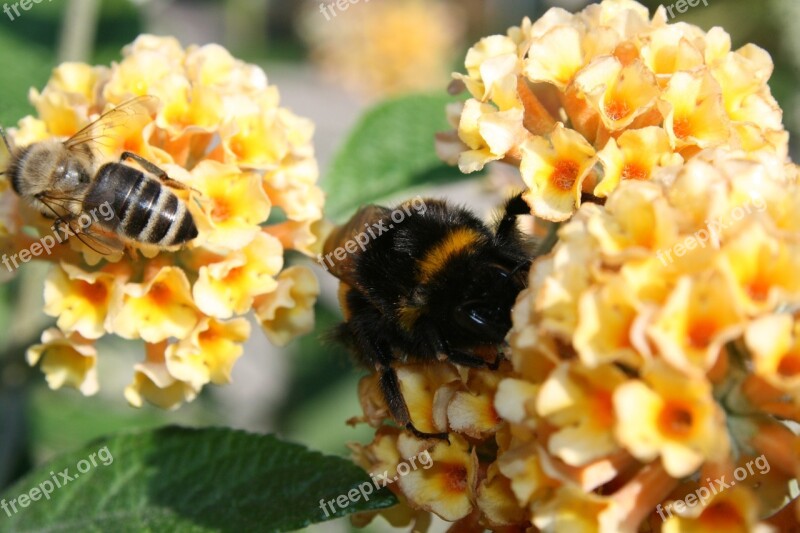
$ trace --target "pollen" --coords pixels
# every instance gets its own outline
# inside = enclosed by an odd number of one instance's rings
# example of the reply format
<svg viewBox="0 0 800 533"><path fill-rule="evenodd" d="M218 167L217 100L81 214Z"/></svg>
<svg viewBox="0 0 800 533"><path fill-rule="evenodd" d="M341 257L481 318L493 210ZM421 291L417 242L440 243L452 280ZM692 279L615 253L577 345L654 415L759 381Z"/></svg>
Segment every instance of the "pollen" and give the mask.
<svg viewBox="0 0 800 533"><path fill-rule="evenodd" d="M171 289L165 284L161 282L156 282L151 288L149 292L150 299L156 304L160 306L170 304L172 301L173 294Z"/></svg>
<svg viewBox="0 0 800 533"><path fill-rule="evenodd" d="M630 113L630 108L628 104L625 100L613 99L605 103L604 110L607 116L612 120L620 120L625 117Z"/></svg>
<svg viewBox="0 0 800 533"><path fill-rule="evenodd" d="M771 284L764 279L758 278L748 285L747 291L750 297L754 300L762 302L767 300L771 286Z"/></svg>
<svg viewBox="0 0 800 533"><path fill-rule="evenodd" d="M690 343L694 348L701 349L707 348L710 344L716 332L717 328L714 322L708 319L699 321L691 326L688 332L688 338Z"/></svg>
<svg viewBox="0 0 800 533"><path fill-rule="evenodd" d="M465 466L461 465L448 465L444 467L443 477L446 489L453 493L460 493L464 491L467 485L467 470Z"/></svg>
<svg viewBox="0 0 800 533"><path fill-rule="evenodd" d="M227 220L231 215L232 210L230 205L227 201L220 199L216 199L214 202L214 206L211 212L212 219L216 222Z"/></svg>
<svg viewBox="0 0 800 533"><path fill-rule="evenodd" d="M108 288L102 283L90 283L80 280L76 282L79 286L79 291L85 296L87 300L96 305L102 305L107 301L108 295Z"/></svg>
<svg viewBox="0 0 800 533"><path fill-rule="evenodd" d="M673 404L668 404L659 412L658 424L663 433L670 436L681 438L685 437L690 433L693 423L693 416L691 410L685 406Z"/></svg>
<svg viewBox="0 0 800 533"><path fill-rule="evenodd" d="M611 391L604 390L600 390L595 393L593 406L594 410L593 414L597 423L602 427L609 427L613 424L614 418L613 396Z"/></svg>
<svg viewBox="0 0 800 533"><path fill-rule="evenodd" d="M714 503L704 510L700 517L702 524L710 530L714 530L718 531L725 530L735 530L741 527L742 520L738 509L728 502L722 502L718 503Z"/></svg>
<svg viewBox="0 0 800 533"><path fill-rule="evenodd" d="M685 139L691 135L692 131L691 122L689 118L685 117L681 117L679 118L675 118L673 122L673 131L676 137L681 139Z"/></svg>
<svg viewBox="0 0 800 533"><path fill-rule="evenodd" d="M568 191L572 189L577 179L580 167L577 162L570 160L559 160L554 167L554 169L550 177L551 181L555 187L563 191Z"/></svg>
<svg viewBox="0 0 800 533"><path fill-rule="evenodd" d="M622 179L629 179L643 181L648 179L650 174L647 168L637 163L626 163L623 168L621 176L622 176Z"/></svg>
<svg viewBox="0 0 800 533"><path fill-rule="evenodd" d="M794 377L800 374L800 356L793 354L788 354L782 358L778 366L777 370L780 375L787 378Z"/></svg>

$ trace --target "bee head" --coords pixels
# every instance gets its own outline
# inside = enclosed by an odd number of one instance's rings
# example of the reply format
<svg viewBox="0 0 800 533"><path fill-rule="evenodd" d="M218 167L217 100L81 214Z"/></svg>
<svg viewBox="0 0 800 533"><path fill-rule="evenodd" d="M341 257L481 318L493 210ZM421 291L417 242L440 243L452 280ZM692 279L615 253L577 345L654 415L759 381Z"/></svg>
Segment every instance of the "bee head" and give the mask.
<svg viewBox="0 0 800 533"><path fill-rule="evenodd" d="M43 141L28 146L13 152L8 172L14 190L21 196L35 197L45 192L52 192L61 193L72 196L85 190L90 184L90 174L82 158L74 156L60 141Z"/></svg>
<svg viewBox="0 0 800 533"><path fill-rule="evenodd" d="M511 326L511 310L519 293L524 288L528 265L527 261L518 267L508 268L498 264L488 264L477 270L474 280L466 287L460 302L453 309L453 321L468 339L473 342L502 343Z"/></svg>
<svg viewBox="0 0 800 533"><path fill-rule="evenodd" d="M529 260L506 266L500 262L492 261L477 254L462 259L452 266L430 294L429 301L431 319L438 322L437 329L448 338L449 344L453 345L498 344L503 342L507 333L511 327L511 310L519 293L526 285Z"/></svg>

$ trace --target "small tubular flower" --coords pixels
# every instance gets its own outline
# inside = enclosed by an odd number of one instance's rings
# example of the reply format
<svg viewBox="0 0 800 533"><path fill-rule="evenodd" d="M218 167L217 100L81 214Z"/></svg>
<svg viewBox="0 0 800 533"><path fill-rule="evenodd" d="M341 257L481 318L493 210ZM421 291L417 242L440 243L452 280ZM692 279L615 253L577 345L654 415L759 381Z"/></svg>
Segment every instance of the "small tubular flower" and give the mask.
<svg viewBox="0 0 800 533"><path fill-rule="evenodd" d="M77 389L86 396L94 395L99 389L96 367L97 352L92 344L78 335L67 337L57 328L51 328L44 331L41 338L41 344L31 346L27 352L27 360L30 365L39 365L46 378L48 385L51 389L60 389L63 385Z"/></svg>

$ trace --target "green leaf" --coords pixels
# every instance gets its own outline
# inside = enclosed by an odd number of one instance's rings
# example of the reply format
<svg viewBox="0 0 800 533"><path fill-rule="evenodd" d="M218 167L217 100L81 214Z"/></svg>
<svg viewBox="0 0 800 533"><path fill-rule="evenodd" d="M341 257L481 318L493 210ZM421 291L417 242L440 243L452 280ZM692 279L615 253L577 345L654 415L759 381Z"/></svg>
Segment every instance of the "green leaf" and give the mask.
<svg viewBox="0 0 800 533"><path fill-rule="evenodd" d="M452 129L446 120L445 107L456 99L445 94L438 95L411 95L381 103L366 112L336 155L328 173L322 184L327 193L326 208L328 215L336 220L361 205L415 186L449 182L467 178L456 169L445 164L435 155L435 133Z"/></svg>
<svg viewBox="0 0 800 533"><path fill-rule="evenodd" d="M64 455L36 469L4 493L8 511L0 510L0 531L128 532L153 531L189 532L222 531L286 531L357 512L388 507L398 502L388 488L369 494L366 502L359 491L356 502L348 499L344 508L338 507L326 517L319 500L333 500L364 484L364 491L374 487L366 473L346 459L324 455L268 435L257 435L229 429L190 429L172 426L144 433L119 435L96 441L75 452ZM44 500L41 493L24 508L20 508L19 497L43 486L54 478L62 483ZM76 479L64 483L60 471ZM12 512L11 500L15 500L17 514ZM96 466L89 467L93 455Z"/></svg>

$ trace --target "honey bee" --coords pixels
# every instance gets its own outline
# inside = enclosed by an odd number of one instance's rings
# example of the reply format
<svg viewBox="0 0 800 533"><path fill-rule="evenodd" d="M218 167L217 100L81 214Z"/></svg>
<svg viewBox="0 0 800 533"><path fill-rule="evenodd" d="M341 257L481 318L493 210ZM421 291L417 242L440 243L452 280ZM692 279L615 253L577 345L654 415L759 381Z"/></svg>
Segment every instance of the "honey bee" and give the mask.
<svg viewBox="0 0 800 533"><path fill-rule="evenodd" d="M501 346L511 326L511 309L519 292L527 285L527 276L534 250L515 225L517 216L530 214L529 207L519 194L507 201L503 214L492 228L468 211L439 200L416 198L393 209L374 205L363 207L345 224L334 231L325 242L324 251L330 272L340 280L339 298L345 319L331 335L349 348L361 364L379 373L379 384L390 413L396 422L420 438L448 439L448 433L426 433L417 429L412 422L393 363L411 361L447 361L468 367L496 369L502 360Z"/></svg>
<svg viewBox="0 0 800 533"><path fill-rule="evenodd" d="M143 96L129 100L110 110L63 142L52 140L37 142L25 147L11 148L4 131L0 131L10 154L10 162L6 171L13 189L24 201L47 218L56 220L53 227L65 226L86 245L101 254L106 253L84 240L90 232L75 229L74 223L81 215L101 206L110 206L110 217L95 220L99 227L124 240L150 245L163 249L171 249L193 240L198 234L194 219L186 206L170 188L187 189L185 185L168 177L167 173L146 159L132 152L123 152L118 162L101 162L92 145L128 126L132 118L139 114L147 113L157 98L150 96ZM151 176L123 162L128 160L134 160Z"/></svg>

